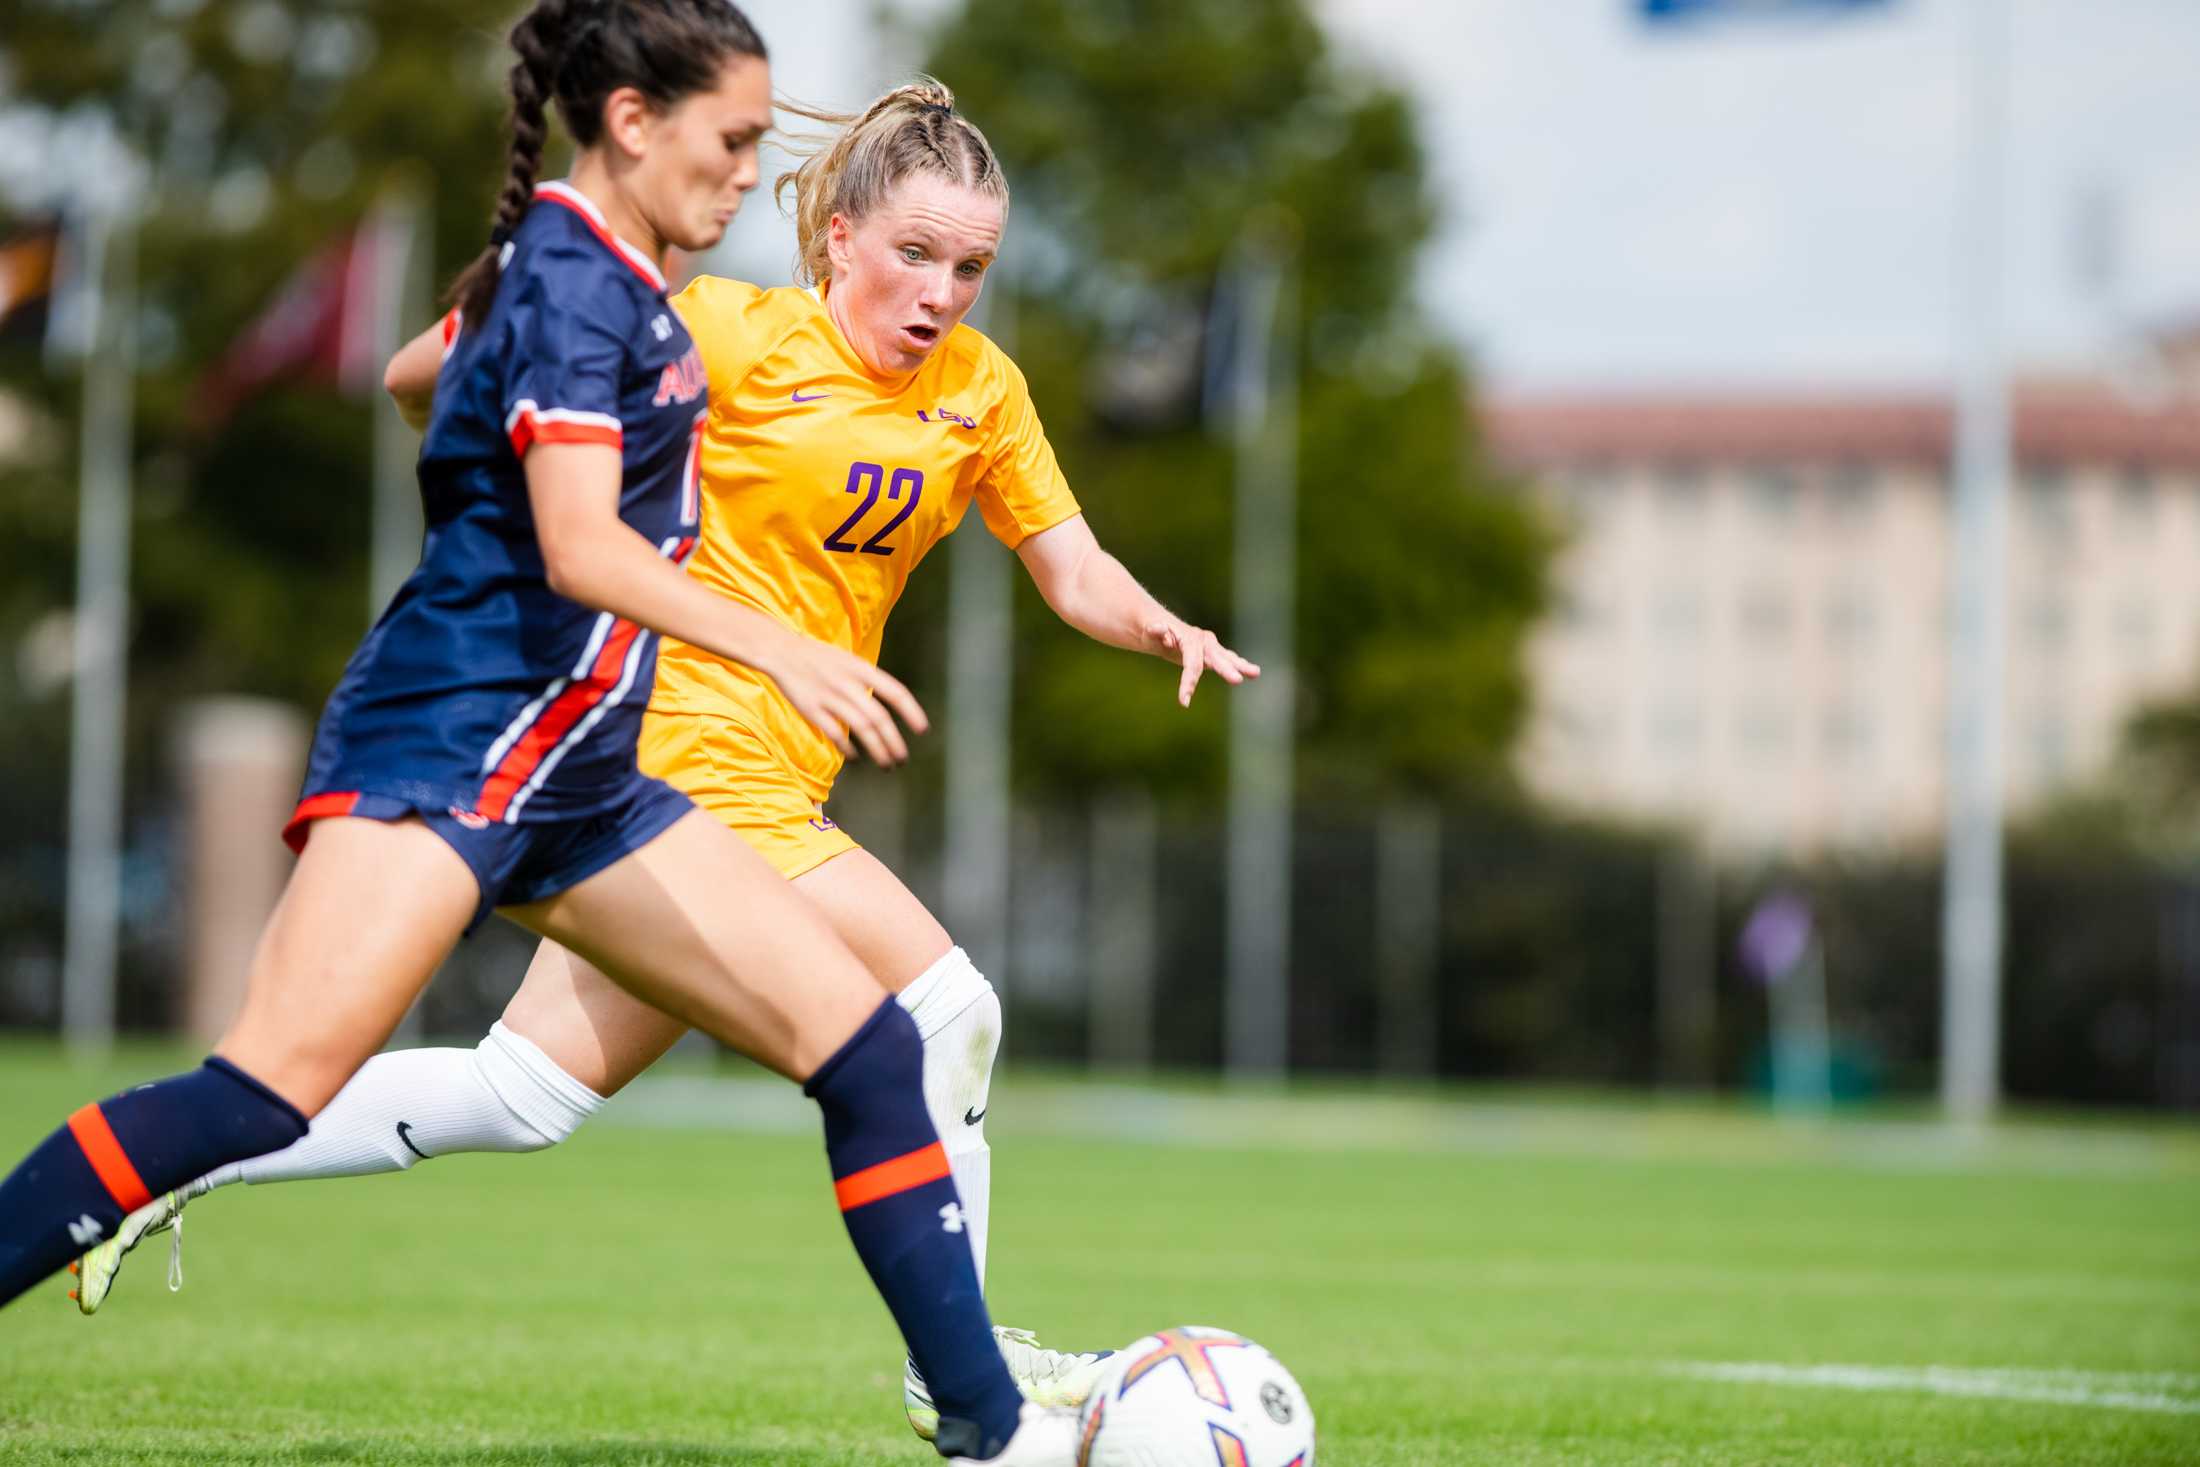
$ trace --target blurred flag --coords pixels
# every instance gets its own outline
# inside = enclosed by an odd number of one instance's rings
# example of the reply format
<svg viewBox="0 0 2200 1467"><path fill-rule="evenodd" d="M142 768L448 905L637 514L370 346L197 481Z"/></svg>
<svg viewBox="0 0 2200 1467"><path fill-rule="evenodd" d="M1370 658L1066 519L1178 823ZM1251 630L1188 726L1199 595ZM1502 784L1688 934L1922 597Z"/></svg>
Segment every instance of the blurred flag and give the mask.
<svg viewBox="0 0 2200 1467"><path fill-rule="evenodd" d="M60 251L59 221L50 220L18 229L0 241L0 338L32 340L44 337Z"/></svg>
<svg viewBox="0 0 2200 1467"><path fill-rule="evenodd" d="M1808 953L1814 937L1814 921L1809 903L1799 894L1782 888L1760 901L1749 916L1737 941L1737 951L1744 968L1761 983L1776 984L1792 973Z"/></svg>
<svg viewBox="0 0 2200 1467"><path fill-rule="evenodd" d="M304 262L198 382L196 409L206 430L217 428L244 402L278 380L319 382L349 393L369 392L380 379L376 325L391 272L381 268L386 252L410 247L393 211L380 211Z"/></svg>
<svg viewBox="0 0 2200 1467"><path fill-rule="evenodd" d="M1651 22L1682 21L1718 16L1862 10L1889 6L1893 0L1637 0L1642 15Z"/></svg>

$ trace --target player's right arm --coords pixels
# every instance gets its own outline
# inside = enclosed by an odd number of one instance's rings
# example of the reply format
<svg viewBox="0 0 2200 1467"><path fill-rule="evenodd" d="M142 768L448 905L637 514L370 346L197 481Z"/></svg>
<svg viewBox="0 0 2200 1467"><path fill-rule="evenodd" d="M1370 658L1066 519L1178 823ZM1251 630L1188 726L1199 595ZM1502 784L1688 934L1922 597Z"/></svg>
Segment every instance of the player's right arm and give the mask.
<svg viewBox="0 0 2200 1467"><path fill-rule="evenodd" d="M447 315L399 349L386 366L383 385L394 401L402 418L417 431L426 431L441 365L456 324L452 316Z"/></svg>
<svg viewBox="0 0 2200 1467"><path fill-rule="evenodd" d="M535 443L528 447L523 467L548 583L558 594L762 671L776 683L796 709L846 755L854 752L850 739L884 767L907 759L908 746L888 707L915 732L927 730L926 715L905 686L861 657L795 632L766 615L723 598L684 574L617 514L623 464L618 448L596 443Z"/></svg>

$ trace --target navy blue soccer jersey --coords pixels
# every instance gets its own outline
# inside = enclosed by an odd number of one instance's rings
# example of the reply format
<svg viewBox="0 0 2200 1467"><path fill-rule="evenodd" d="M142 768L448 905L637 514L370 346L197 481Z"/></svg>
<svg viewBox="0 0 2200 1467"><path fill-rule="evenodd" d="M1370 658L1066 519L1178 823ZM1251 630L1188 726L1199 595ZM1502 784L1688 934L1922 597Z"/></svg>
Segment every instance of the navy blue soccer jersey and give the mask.
<svg viewBox="0 0 2200 1467"><path fill-rule="evenodd" d="M516 232L486 321L452 325L418 469L427 529L421 561L350 661L321 718L291 839L299 845L305 820L350 812L363 796L480 821L567 820L610 808L634 778L636 732L655 677L656 638L630 621L581 606L549 589L521 464L531 443L599 443L619 448L623 465L620 518L676 563L693 549L700 511L695 452L707 388L701 363L654 263L613 234L592 202L563 183L544 183Z"/></svg>

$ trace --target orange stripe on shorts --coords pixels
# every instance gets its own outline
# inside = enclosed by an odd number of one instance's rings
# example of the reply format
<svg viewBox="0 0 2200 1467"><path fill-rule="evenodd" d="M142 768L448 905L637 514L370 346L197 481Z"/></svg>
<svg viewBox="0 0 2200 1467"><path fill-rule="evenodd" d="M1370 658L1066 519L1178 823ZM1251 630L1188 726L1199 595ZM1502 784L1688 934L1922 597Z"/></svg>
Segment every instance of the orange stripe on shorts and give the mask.
<svg viewBox="0 0 2200 1467"><path fill-rule="evenodd" d="M93 1170L118 1206L127 1212L143 1207L153 1198L118 1141L98 1104L91 1102L69 1117L68 1126Z"/></svg>
<svg viewBox="0 0 2200 1467"><path fill-rule="evenodd" d="M951 1175L943 1145L936 1141L929 1146L858 1171L836 1181L835 1188L840 1209L845 1212Z"/></svg>

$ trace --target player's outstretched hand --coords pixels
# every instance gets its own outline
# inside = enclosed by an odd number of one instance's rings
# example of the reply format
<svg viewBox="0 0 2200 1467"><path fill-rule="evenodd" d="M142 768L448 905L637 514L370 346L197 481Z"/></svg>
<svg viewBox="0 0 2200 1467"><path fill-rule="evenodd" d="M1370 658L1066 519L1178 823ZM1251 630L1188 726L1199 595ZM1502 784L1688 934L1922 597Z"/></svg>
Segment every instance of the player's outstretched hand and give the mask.
<svg viewBox="0 0 2200 1467"><path fill-rule="evenodd" d="M910 752L901 725L918 734L928 730L928 718L906 686L865 659L807 636L790 634L789 643L767 671L797 711L847 756L854 754L857 744L874 763L889 768L906 761Z"/></svg>
<svg viewBox="0 0 2200 1467"><path fill-rule="evenodd" d="M1148 641L1163 655L1180 663L1182 669L1178 690L1179 705L1187 708L1204 671L1211 670L1229 684L1236 685L1260 675L1259 666L1223 645L1212 631L1173 620L1153 624L1147 630Z"/></svg>

